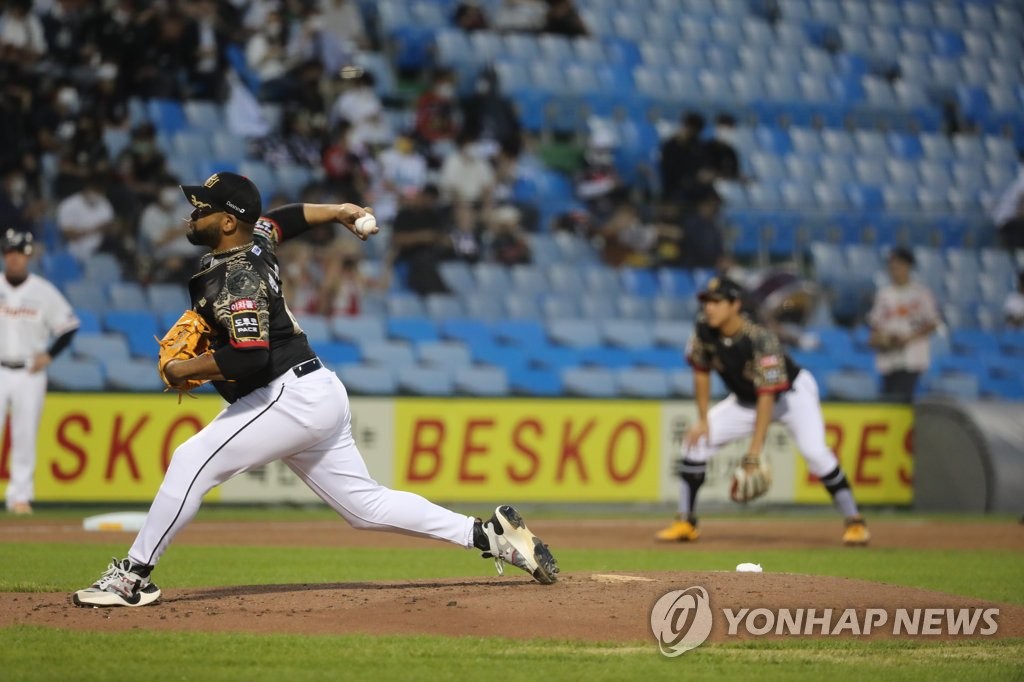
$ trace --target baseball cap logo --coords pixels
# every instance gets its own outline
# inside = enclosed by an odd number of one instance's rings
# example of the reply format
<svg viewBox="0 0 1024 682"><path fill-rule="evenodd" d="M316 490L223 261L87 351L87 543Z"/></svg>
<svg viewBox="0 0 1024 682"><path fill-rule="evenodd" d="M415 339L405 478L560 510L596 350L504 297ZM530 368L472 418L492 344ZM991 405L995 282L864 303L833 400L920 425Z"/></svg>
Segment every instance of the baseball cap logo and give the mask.
<svg viewBox="0 0 1024 682"><path fill-rule="evenodd" d="M200 209L208 208L212 208L212 205L206 202L199 200L194 194L190 194L189 199L193 206Z"/></svg>
<svg viewBox="0 0 1024 682"><path fill-rule="evenodd" d="M699 646L709 637L712 627L713 617L707 592L703 587L695 586L684 589L668 592L657 601L651 611L650 618L652 632L658 641L660 652L667 657L675 657Z"/></svg>
<svg viewBox="0 0 1024 682"><path fill-rule="evenodd" d="M219 174L215 173L208 178L204 183L204 187L209 188L213 188L220 180Z"/></svg>
<svg viewBox="0 0 1024 682"><path fill-rule="evenodd" d="M716 277L709 280L707 287L708 291L715 291L719 289L721 284L719 279Z"/></svg>

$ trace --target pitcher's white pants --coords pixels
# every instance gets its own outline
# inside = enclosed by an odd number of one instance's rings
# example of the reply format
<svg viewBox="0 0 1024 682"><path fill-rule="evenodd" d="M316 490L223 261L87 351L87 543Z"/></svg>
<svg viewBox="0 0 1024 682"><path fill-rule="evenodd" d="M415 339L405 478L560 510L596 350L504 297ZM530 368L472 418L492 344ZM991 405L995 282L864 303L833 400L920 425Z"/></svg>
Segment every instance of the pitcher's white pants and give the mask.
<svg viewBox="0 0 1024 682"><path fill-rule="evenodd" d="M47 375L45 371L31 373L26 369L11 369L0 367L0 443L2 443L5 422L4 415L9 412L11 427L11 448L9 460L10 479L7 486L5 496L7 509L18 503L34 501L34 479L38 430L47 387Z"/></svg>
<svg viewBox="0 0 1024 682"><path fill-rule="evenodd" d="M837 458L827 445L817 383L810 372L802 369L795 378L792 390L778 395L772 419L785 425L794 439L801 454L806 461L810 472L819 478L833 471L838 465ZM750 436L753 432L756 420L756 409L752 406L741 405L733 393L715 405L708 412L709 437L700 439L695 446L684 451L685 459L695 462L705 462L724 445L735 440Z"/></svg>
<svg viewBox="0 0 1024 682"><path fill-rule="evenodd" d="M176 449L160 488L128 556L134 564L154 566L178 532L194 518L204 495L212 488L245 471L281 458L314 492L356 528L391 531L444 540L467 548L472 546L474 518L457 514L414 494L391 490L377 483L370 477L352 436L350 406L346 390L336 375L325 367L299 378L290 369L277 379L228 406L209 425Z"/></svg>

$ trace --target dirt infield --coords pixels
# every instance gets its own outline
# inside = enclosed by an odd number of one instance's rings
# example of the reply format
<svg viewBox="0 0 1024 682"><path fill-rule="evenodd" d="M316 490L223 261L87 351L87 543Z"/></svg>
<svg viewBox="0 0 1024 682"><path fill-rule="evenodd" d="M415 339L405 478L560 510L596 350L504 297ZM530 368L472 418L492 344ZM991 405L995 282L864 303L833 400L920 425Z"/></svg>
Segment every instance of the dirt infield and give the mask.
<svg viewBox="0 0 1024 682"><path fill-rule="evenodd" d="M0 593L0 626L30 624L102 631L139 629L274 633L333 634L351 633L468 635L610 642L651 642L649 608L664 592L696 586L706 588L713 610L749 608L833 609L833 627L845 609L856 609L862 623L866 609L885 609L888 625L871 631L870 638L890 638L896 609L1000 608L997 637L1024 637L1024 607L852 579L772 573L748 574L725 572L575 573L567 568L556 586L540 586L512 567L504 578L435 580L387 583L296 584L165 590L161 606L138 609L75 609L66 594ZM841 531L839 522L809 521L709 520L703 525L704 537L694 545L654 545L649 539L659 524L651 521L539 521L530 525L554 548L635 548L649 551L694 552L760 548L778 549L836 547ZM397 535L357 532L339 521L283 523L197 522L181 534L175 544L371 547L416 547L427 541ZM920 521L880 521L872 525L872 548L971 549L1024 549L1024 527L1014 524ZM88 533L68 523L27 520L0 521L0 542L110 543L123 539L127 548L133 536L128 533ZM710 641L733 641L749 637L743 628L729 637L726 619L716 615ZM864 638L848 628L841 636Z"/></svg>

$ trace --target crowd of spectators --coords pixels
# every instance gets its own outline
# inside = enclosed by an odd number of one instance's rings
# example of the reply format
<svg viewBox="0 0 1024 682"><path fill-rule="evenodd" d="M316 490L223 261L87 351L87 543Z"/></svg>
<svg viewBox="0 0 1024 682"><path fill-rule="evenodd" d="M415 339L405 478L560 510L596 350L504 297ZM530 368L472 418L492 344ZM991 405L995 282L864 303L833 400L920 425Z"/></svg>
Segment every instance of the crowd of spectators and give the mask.
<svg viewBox="0 0 1024 682"><path fill-rule="evenodd" d="M225 132L246 140L248 157L275 167L300 167L311 180L300 198L313 201L349 201L374 207L388 245L382 277L356 277L360 260L322 229L309 234L310 253L296 247L296 261L309 272L290 274L302 310L351 315L354 292L387 285L400 275L418 293L447 291L438 269L445 259L527 264L531 257L525 233L540 229L570 230L589 240L608 265L730 268L723 230L721 182L744 182L740 152L731 139L736 120L723 113L709 127L702 115L688 111L661 144L659 164L637 181L627 182L616 172L614 136L592 127L572 179L577 207L541 226L538 206L515 200L520 166L539 162L534 138L526 135L494 69L484 68L470 84L446 68L413 73L398 101L383 95L373 71L355 66L366 51L383 49L354 0L8 0L0 18L0 170L0 221L41 234L43 220L54 221L64 247L78 260L97 252L111 253L143 281L180 281L194 266L196 250L181 238L180 219L188 212L175 188L179 182L194 181L194 171L168 159L168 141L156 126L131 115L132 100L214 101L226 111ZM572 0L503 0L490 15L474 1L459 2L450 21L465 30L530 31L582 37L589 32ZM1023 201L1014 201L1001 222L1009 239L1019 238ZM235 57L257 78L255 90L235 75ZM192 166L217 162L212 149L207 158L188 159ZM299 197L265 196L268 206ZM264 117L268 105L280 116Z"/></svg>

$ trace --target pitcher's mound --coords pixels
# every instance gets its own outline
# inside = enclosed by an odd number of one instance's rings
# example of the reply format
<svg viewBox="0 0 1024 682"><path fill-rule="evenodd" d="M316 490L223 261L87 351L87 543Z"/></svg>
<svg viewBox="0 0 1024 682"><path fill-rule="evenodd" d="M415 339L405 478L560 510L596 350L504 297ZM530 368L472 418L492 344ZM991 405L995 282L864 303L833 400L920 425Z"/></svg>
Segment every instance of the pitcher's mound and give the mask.
<svg viewBox="0 0 1024 682"><path fill-rule="evenodd" d="M850 579L792 574L712 572L565 573L554 586L542 586L524 576L384 583L301 584L165 590L161 604L135 609L85 609L72 607L66 594L0 593L0 626L30 624L110 631L132 629L328 634L344 633L465 635L609 642L653 642L649 610L664 593L700 585L708 592L714 620L710 641L730 641L751 638L743 626L730 636L724 608L733 616L741 610L815 609L819 620L826 609L831 609L829 625L812 627L810 636L832 631L847 609L855 609L860 624L867 609L885 609L887 625L874 628L868 637L893 638L892 626L898 609L920 609L919 624L930 618L948 638L947 610L999 608L997 637L1024 637L1024 608L911 588ZM840 636L863 638L848 626ZM979 631L987 624L975 618ZM764 618L753 622L763 628Z"/></svg>

